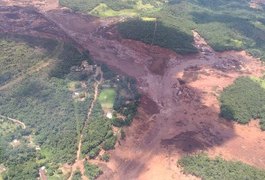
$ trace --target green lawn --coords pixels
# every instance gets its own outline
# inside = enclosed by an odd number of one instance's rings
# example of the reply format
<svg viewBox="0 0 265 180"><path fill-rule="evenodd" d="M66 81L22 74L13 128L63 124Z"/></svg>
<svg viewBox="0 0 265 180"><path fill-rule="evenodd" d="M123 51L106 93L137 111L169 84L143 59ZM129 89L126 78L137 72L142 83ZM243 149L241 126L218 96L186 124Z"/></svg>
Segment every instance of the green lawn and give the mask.
<svg viewBox="0 0 265 180"><path fill-rule="evenodd" d="M110 88L102 90L99 97L99 101L101 105L103 108L104 109L109 109L113 108L113 106L116 96L116 92L114 88Z"/></svg>

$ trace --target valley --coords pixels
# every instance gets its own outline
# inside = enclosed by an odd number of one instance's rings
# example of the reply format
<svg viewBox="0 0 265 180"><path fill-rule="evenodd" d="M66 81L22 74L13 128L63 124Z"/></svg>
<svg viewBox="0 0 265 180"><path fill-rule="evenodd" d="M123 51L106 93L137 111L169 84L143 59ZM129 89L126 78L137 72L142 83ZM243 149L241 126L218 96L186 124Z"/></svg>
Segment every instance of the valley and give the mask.
<svg viewBox="0 0 265 180"><path fill-rule="evenodd" d="M152 39L144 42L125 38L119 33L117 24L125 22L127 17L119 16L102 18L73 11L63 7L54 1L34 2L22 0L18 1L4 1L0 8L0 31L5 38L11 36L8 42L14 39L14 34L22 37L39 38L40 42L52 40L57 40L47 46L42 43L36 44L31 41L20 41L30 46L28 51L37 52L37 48L46 49L46 53L41 55L40 62L26 68L21 73L17 73L4 84L0 84L1 106L0 114L17 119L23 119L24 125L31 128L31 134L36 138L36 129L43 133L49 129L45 121L53 124L55 136L48 133L43 135L42 139L33 140L41 144L39 163L34 166L49 164L48 170L43 174L50 179L74 179L75 173L77 177L84 179L92 178L107 179L201 179L193 175L184 173L183 168L176 163L184 156L194 153L203 152L212 158L219 156L228 161L239 161L260 169L265 169L265 135L258 120L251 117L249 122L244 125L233 121L229 121L220 116L221 106L219 99L225 89L231 86L240 77L247 77L263 79L265 68L263 61L241 47L233 50L219 51L213 43L208 43L208 39L204 38L201 27L193 30L184 37L192 37L192 44L186 47L194 47L197 51L190 54L182 54L170 48L164 48L152 43ZM114 88L117 95L112 110L111 105L105 107L99 93L109 88ZM120 106L115 106L117 97L122 96L127 100ZM116 122L110 122L106 113L117 114ZM108 162L100 160L104 153L110 155ZM103 172L94 167L90 166L85 163L96 164ZM89 64L87 69L82 65L85 60ZM112 147L106 149L107 139ZM37 114L33 116L28 114L29 110ZM141 95L139 104L137 90ZM123 130L127 137L121 138ZM61 147L67 147L67 151L63 152ZM28 103L17 101L22 98ZM57 143L49 142L54 138ZM41 102L44 109L39 109ZM91 171L96 175L91 178ZM114 93L106 93L112 97ZM64 144L58 147L59 142ZM33 92L27 93L33 88ZM87 172L86 167L91 170ZM104 68L106 64L109 68ZM130 112L125 111L129 108ZM58 162L54 163L56 158Z"/></svg>

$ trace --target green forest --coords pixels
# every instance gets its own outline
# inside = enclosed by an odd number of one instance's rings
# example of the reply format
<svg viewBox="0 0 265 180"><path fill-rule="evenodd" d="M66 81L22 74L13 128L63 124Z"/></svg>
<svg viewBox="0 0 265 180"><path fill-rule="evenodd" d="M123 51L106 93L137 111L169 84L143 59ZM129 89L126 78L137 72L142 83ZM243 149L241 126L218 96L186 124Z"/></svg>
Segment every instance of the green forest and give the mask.
<svg viewBox="0 0 265 180"><path fill-rule="evenodd" d="M50 178L57 177L63 178L62 171L58 168L65 163L72 164L76 159L77 144L82 128L84 134L82 152L82 157L96 158L101 149L108 150L114 149L118 135L112 132L113 119L107 119L99 101L95 105L88 123L87 127L83 127L87 117L87 113L94 97L94 84L97 78L95 68L89 71L80 71L81 64L85 61L93 67L95 66L87 52L80 52L70 43L58 42L47 39L36 39L26 36L20 36L2 35L0 40L7 52L13 52L8 55L3 54L1 62L11 64L3 67L3 71L11 72L14 74L3 84L7 86L0 91L0 115L7 117L0 119L0 160L7 169L2 175L4 180L9 179L26 180L35 179L39 176L37 171L40 167L45 166L47 170L47 174ZM115 94L121 95L122 100L115 96L111 97L112 104L108 106L112 112L116 110L125 115L127 124L131 121L136 113L139 97L134 80L120 75L121 81L117 81L117 74L113 72L104 65L100 65L104 75L104 79L103 83L100 87L100 91L105 92L111 88ZM17 119L26 125L25 129L10 122L9 118ZM48 62L48 65L37 71L30 70L32 67L37 66ZM95 172L88 172L88 175L92 177L100 175L97 169ZM17 73L14 64L18 64L21 69ZM104 160L108 160L110 155L104 155ZM77 171L74 177L78 178L80 175ZM95 169L94 165L86 167ZM129 106L128 112L124 110ZM14 84L8 84L15 80ZM28 52L28 55L22 56ZM18 74L21 78L17 78Z"/></svg>
<svg viewBox="0 0 265 180"><path fill-rule="evenodd" d="M38 39L37 37L35 41L31 38L27 36L17 35L10 35L0 34L0 49L1 47L0 56L0 86L6 83L12 79L26 73L30 68L39 63L47 61L50 56L57 45L57 42L52 40L46 39Z"/></svg>
<svg viewBox="0 0 265 180"><path fill-rule="evenodd" d="M52 59L51 65L40 72L36 73L27 73L25 77L18 84L8 87L0 92L0 114L11 118L18 119L26 124L27 128L22 131L16 131L10 134L3 135L1 146L5 147L1 153L1 161L9 169L3 177L9 179L35 179L38 174L38 168L44 165L49 165L53 166L59 163L70 163L75 159L76 144L80 127L86 116L87 107L90 100L88 98L84 101L75 101L72 97L72 92L69 91L68 86L71 80L67 78L60 78L62 75L70 72L70 65L63 67L64 73L56 71L59 62L67 61L71 64L68 60L78 61L85 60L84 56L77 51L72 45L64 45L62 51L56 52L57 55L51 56L53 50L58 50L56 47L59 43L46 39L40 39L36 38L36 41L29 37L14 37L4 36L1 41L6 44L5 48L10 48L10 52L13 48L17 48L17 50L9 54L7 62L17 64L21 61L21 64L27 65L23 70L27 70L30 66L35 64L40 60L46 59L49 53L49 59ZM24 143L15 148L7 144L26 135L31 135L35 144L41 148L29 147ZM24 56L21 54L31 51L34 53ZM66 54L64 54L70 51L72 56ZM12 67L7 70L13 72ZM9 68L14 66L5 66ZM37 52L40 54L33 54Z"/></svg>
<svg viewBox="0 0 265 180"><path fill-rule="evenodd" d="M160 21L157 22L155 21L132 20L126 22L118 24L118 30L121 34L123 38L139 40L149 44L156 45L166 48L171 49L178 53L183 54L188 54L197 52L197 49L192 45L193 41L193 37L177 29L168 26L164 24Z"/></svg>
<svg viewBox="0 0 265 180"><path fill-rule="evenodd" d="M196 154L194 155L186 156L179 160L178 164L183 167L184 174L185 173L191 174L193 175L201 178L205 180L214 180L212 179L219 180L249 180L253 179L257 180L261 180L265 179L265 171L245 164L240 162L232 161L227 161L223 159L220 157L212 158L214 159L210 158L205 154Z"/></svg>
<svg viewBox="0 0 265 180"><path fill-rule="evenodd" d="M244 124L248 123L252 119L260 119L261 130L265 130L265 108L264 104L265 100L265 81L264 79L245 77L240 77L230 86L225 89L222 93L220 97L221 109L221 116L227 119L234 120L240 123Z"/></svg>
<svg viewBox="0 0 265 180"><path fill-rule="evenodd" d="M129 21L121 22L119 26L119 30L123 37L142 41L146 43L157 45L171 49L182 54L195 52L191 40L184 41L185 38L192 39L192 34L191 30L195 30L199 32L216 51L235 50L246 50L253 55L265 60L265 41L264 37L265 27L265 12L262 6L258 9L249 8L249 0L171 0L167 1L153 0L148 1L144 0L117 0L113 1L101 0L77 0L73 1L65 0L60 0L61 5L69 7L77 11L81 11L90 14L100 16L120 16L125 17ZM157 33L154 33L155 29L155 21L158 24ZM173 33L175 32L174 36L167 35ZM165 42L171 42L166 45Z"/></svg>

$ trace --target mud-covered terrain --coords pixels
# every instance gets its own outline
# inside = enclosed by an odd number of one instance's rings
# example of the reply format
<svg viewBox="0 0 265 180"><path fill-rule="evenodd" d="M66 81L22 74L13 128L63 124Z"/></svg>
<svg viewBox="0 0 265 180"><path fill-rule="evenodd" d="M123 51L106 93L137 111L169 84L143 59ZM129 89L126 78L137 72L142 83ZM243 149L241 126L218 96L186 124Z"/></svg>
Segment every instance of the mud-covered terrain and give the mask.
<svg viewBox="0 0 265 180"><path fill-rule="evenodd" d="M137 41L122 39L115 29L115 24L125 19L115 18L101 19L80 14L64 8L57 7L57 5L47 7L44 0L42 5L31 4L31 1L7 1L5 5L0 7L0 31L12 33L36 36L57 38L67 41L73 41L82 49L89 51L94 60L105 63L118 72L137 78L138 88L142 95L139 111L131 126L126 129L126 140L120 142L112 152L110 162L98 164L103 168L104 173L99 179L196 179L196 177L185 175L181 172L181 168L177 166L177 160L184 154L204 150L212 156L220 155L229 160L238 160L265 169L265 134L260 129L258 123L252 122L246 126L227 121L219 117L219 106L218 97L223 89L232 84L234 80L240 76L252 75L258 77L263 75L265 68L259 60L252 57L243 51L231 51L220 53L215 52L195 30L193 33L196 47L200 51L196 54L183 56L172 51L155 46L151 46ZM21 5L20 7L11 6L12 4ZM36 7L29 7L30 4Z"/></svg>

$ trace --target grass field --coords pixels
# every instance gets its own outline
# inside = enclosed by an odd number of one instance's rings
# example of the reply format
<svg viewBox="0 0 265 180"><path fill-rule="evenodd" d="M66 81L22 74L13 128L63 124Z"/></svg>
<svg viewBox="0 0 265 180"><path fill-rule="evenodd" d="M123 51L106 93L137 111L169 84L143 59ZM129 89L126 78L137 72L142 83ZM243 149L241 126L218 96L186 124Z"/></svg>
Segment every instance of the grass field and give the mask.
<svg viewBox="0 0 265 180"><path fill-rule="evenodd" d="M67 0L60 0L60 4L64 6L68 6L74 10L82 11L90 14L102 17L123 16L131 17L133 16L137 16L142 13L145 12L151 12L159 10L158 6L153 6L156 4L152 4L156 1L152 0L148 1L150 2L139 0L133 0L135 1L127 0L73 0L75 1Z"/></svg>
<svg viewBox="0 0 265 180"><path fill-rule="evenodd" d="M138 12L133 9L128 9L120 10L116 11L107 6L106 4L102 3L101 3L90 12L93 15L103 17L121 16L128 16L132 17L133 16L137 16Z"/></svg>
<svg viewBox="0 0 265 180"><path fill-rule="evenodd" d="M114 88L111 88L107 89L103 89L100 94L99 97L99 101L103 109L112 109L113 107L114 102L116 97L116 92Z"/></svg>

